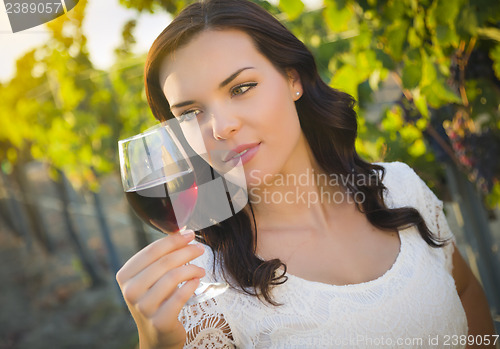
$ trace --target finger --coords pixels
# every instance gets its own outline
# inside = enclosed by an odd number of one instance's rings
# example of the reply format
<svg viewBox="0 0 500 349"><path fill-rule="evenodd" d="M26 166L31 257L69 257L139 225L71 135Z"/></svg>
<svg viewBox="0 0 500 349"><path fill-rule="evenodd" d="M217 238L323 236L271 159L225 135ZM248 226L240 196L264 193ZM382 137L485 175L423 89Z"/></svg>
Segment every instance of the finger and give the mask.
<svg viewBox="0 0 500 349"><path fill-rule="evenodd" d="M134 277L134 281L146 288L150 288L154 284L168 271L186 264L204 253L204 247L200 244L192 244L174 251L162 257L148 266Z"/></svg>
<svg viewBox="0 0 500 349"><path fill-rule="evenodd" d="M151 319L153 325L159 328L163 326L167 326L171 323L172 319L172 314L176 314L175 322L182 308L193 294L200 283L200 280L197 278L188 281L183 285L175 290L174 291L170 298L169 298L162 303L155 314Z"/></svg>
<svg viewBox="0 0 500 349"><path fill-rule="evenodd" d="M156 283L163 277L166 275L172 275L171 271L173 271L184 265L191 260L203 254L204 248L202 244L194 244L174 251L164 256L147 267L142 271L126 282L126 284L122 286L122 291L125 297L129 302L134 303L138 300ZM195 276L182 278L182 282L186 280L194 277ZM178 277L173 280L180 280ZM174 285L176 285L181 282L179 281Z"/></svg>
<svg viewBox="0 0 500 349"><path fill-rule="evenodd" d="M175 293L180 283L194 279L199 279L206 275L204 269L194 265L185 265L172 270L159 279L144 295L137 304L137 307L141 313L150 318L159 308L161 304Z"/></svg>
<svg viewBox="0 0 500 349"><path fill-rule="evenodd" d="M120 285L134 276L144 269L149 265L166 254L185 246L194 239L194 231L190 231L185 234L172 234L170 235L155 241L144 248L129 259L117 273L116 278Z"/></svg>

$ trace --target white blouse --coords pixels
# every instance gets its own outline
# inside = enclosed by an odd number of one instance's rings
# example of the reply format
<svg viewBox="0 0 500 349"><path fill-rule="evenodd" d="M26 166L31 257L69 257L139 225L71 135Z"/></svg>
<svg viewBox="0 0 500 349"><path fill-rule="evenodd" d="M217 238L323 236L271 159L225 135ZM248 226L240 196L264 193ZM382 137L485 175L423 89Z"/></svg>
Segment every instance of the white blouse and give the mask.
<svg viewBox="0 0 500 349"><path fill-rule="evenodd" d="M285 274L288 278L287 282L272 289L272 298L282 306L268 305L257 298L231 288L221 295L209 301L183 308L179 317L187 332L186 348L413 348L465 348L460 343L460 336L467 335L468 330L466 316L451 275L453 246L451 242L443 248L432 248L420 236L415 226L399 231L401 245L399 254L391 268L375 280L362 283L338 286L306 280L290 274ZM386 205L391 208L410 206L417 208L423 217L429 229L440 237L450 237L455 240L442 210L443 204L408 165L400 162L379 163L386 168L386 174L383 183L388 189L384 194ZM220 271L210 276L214 256L207 246L205 253L192 263L206 268L208 279L221 280Z"/></svg>

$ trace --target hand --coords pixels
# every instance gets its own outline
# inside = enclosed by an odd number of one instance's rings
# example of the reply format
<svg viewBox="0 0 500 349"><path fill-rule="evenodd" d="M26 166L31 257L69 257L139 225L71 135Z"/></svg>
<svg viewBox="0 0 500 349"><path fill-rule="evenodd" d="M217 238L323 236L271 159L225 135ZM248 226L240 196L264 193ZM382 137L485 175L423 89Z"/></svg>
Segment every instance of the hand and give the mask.
<svg viewBox="0 0 500 349"><path fill-rule="evenodd" d="M117 273L116 278L128 307L138 328L140 349L163 348L182 348L186 338L186 333L182 325L178 320L178 315L185 304L199 284L199 279L205 275L204 269L194 265L185 264L204 253L203 244L188 244L194 237L194 232L186 230L185 234L171 234L152 243L131 257ZM187 282L180 287L177 286L183 282Z"/></svg>

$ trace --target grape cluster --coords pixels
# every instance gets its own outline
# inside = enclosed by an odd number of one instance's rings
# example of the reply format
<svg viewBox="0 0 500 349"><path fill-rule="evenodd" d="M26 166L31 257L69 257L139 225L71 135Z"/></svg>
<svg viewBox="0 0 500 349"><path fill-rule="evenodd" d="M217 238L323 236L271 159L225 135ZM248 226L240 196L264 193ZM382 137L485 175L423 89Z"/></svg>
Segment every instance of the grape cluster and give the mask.
<svg viewBox="0 0 500 349"><path fill-rule="evenodd" d="M500 166L497 161L500 148L500 133L491 129L487 129L480 131L476 130L475 124L468 116L467 112L460 108L456 113L451 121L445 121L443 124L457 158L468 174L470 180L476 183L477 187L484 193L490 192L500 173Z"/></svg>
<svg viewBox="0 0 500 349"><path fill-rule="evenodd" d="M466 86L478 86L477 90L467 94L470 98L464 105L454 104L449 104L437 109L430 109L431 116L428 129L423 131L424 136L432 149L438 161L449 161L451 157L468 176L470 181L474 182L483 193L488 194L500 179L500 163L497 158L500 151L500 130L496 121L499 112L494 102L495 98L500 98L490 94L485 97L482 90L488 90L489 86L497 91L496 87L500 87L500 82L495 75L492 67L493 63L488 54L491 48L488 43L477 43L469 56L466 47L459 50L451 57L450 73L447 83L451 89L465 91ZM412 101L402 94L396 104L401 107L403 117L406 123L415 124L422 116ZM484 122L485 115L490 122ZM483 126L478 123L481 118ZM476 82L472 84L466 83L472 81ZM486 106L486 100L490 102ZM477 119L477 124L473 121Z"/></svg>
<svg viewBox="0 0 500 349"><path fill-rule="evenodd" d="M465 80L472 80L484 78L485 79L494 81L497 86L500 87L500 81L495 78L495 74L493 68L493 62L489 55L488 50L484 49L476 49L478 50L473 50L468 60L468 62L465 68Z"/></svg>
<svg viewBox="0 0 500 349"><path fill-rule="evenodd" d="M477 118L474 101L468 106L449 105L433 112L431 123L437 130L441 129L440 135L445 139L455 153L455 157L472 182L476 183L477 187L485 194L490 192L493 186L500 179L500 165L497 159L500 151L500 130L491 124L489 128L477 126L472 119ZM450 87L457 89L464 86L466 82L472 80L479 81L483 84L488 81L500 88L500 82L496 77L492 68L493 63L488 53L491 47L483 43L474 48L469 57L465 57L464 51L458 51L452 56L448 83ZM490 116L494 118L495 110L489 110ZM462 75L460 68L461 64L464 70ZM435 126L440 123L443 127Z"/></svg>
<svg viewBox="0 0 500 349"><path fill-rule="evenodd" d="M464 81L473 80L484 79L492 81L498 87L500 87L500 81L496 77L493 68L493 62L489 55L490 47L487 46L483 47L478 47L471 52L468 58L464 57L465 53L458 51L451 57L450 72L448 84L454 88L458 88L462 82L461 79L460 64L464 64L464 73L463 77Z"/></svg>

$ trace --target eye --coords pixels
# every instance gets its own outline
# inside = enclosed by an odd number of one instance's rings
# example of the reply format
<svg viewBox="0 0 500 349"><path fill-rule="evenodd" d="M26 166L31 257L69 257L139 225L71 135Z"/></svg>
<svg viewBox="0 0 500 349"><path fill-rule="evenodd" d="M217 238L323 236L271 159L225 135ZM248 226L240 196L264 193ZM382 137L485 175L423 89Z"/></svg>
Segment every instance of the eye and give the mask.
<svg viewBox="0 0 500 349"><path fill-rule="evenodd" d="M189 110L183 113L178 117L179 123L185 122L186 121L190 121L196 118L201 112L201 111L197 109L195 110Z"/></svg>
<svg viewBox="0 0 500 349"><path fill-rule="evenodd" d="M245 93L249 90L258 85L256 84L258 83L245 83L236 86L231 89L231 94L232 98L234 96L241 95Z"/></svg>

